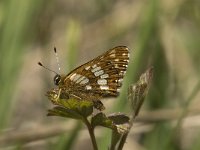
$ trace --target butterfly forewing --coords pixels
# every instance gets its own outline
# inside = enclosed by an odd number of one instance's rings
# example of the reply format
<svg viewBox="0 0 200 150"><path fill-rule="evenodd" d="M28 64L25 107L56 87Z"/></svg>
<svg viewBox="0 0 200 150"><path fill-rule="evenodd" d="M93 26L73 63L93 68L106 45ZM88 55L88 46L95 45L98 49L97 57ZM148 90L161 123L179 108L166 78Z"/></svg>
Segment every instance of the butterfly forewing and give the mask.
<svg viewBox="0 0 200 150"><path fill-rule="evenodd" d="M105 53L90 61L89 62L82 65L72 71L66 76L65 75L64 80L60 86L61 87L65 87L66 90L73 95L74 95L80 98L85 98L93 100L93 99L97 98L113 96L117 96L119 94L119 90L122 85L122 81L127 68L129 59L129 55L128 48L125 46L119 46L109 50Z"/></svg>

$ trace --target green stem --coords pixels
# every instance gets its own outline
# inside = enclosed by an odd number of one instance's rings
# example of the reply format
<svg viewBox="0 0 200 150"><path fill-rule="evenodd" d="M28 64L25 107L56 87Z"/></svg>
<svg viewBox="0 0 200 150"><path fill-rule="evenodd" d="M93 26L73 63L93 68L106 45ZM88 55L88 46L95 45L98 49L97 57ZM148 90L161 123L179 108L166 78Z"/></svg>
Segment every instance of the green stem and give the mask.
<svg viewBox="0 0 200 150"><path fill-rule="evenodd" d="M130 124L130 127L128 132L123 135L122 136L117 150L122 150L127 138L130 131L132 127L136 117L135 115L133 116L132 117L129 124Z"/></svg>
<svg viewBox="0 0 200 150"><path fill-rule="evenodd" d="M129 133L127 133L123 135L121 139L117 150L122 150L127 138L128 134Z"/></svg>
<svg viewBox="0 0 200 150"><path fill-rule="evenodd" d="M94 133L94 129L91 125L87 119L88 118L84 118L84 120L83 120L87 127L89 132L92 143L93 147L94 150L98 150L98 149L95 136Z"/></svg>

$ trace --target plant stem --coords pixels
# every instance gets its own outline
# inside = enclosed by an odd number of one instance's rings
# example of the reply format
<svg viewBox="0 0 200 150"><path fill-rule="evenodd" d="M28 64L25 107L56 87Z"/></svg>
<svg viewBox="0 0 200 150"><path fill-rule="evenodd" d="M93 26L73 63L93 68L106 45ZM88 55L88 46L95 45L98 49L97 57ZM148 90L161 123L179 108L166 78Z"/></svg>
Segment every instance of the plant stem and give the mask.
<svg viewBox="0 0 200 150"><path fill-rule="evenodd" d="M129 124L130 124L130 127L128 132L121 136L123 137L121 139L117 150L122 150L127 138L130 131L132 127L136 117L135 115L133 116L132 117Z"/></svg>
<svg viewBox="0 0 200 150"><path fill-rule="evenodd" d="M94 150L98 150L98 149L95 136L94 133L94 129L91 125L87 119L88 118L84 118L84 122L86 125L88 129L92 143L93 144L93 148Z"/></svg>
<svg viewBox="0 0 200 150"><path fill-rule="evenodd" d="M128 134L129 133L127 133L123 135L121 139L117 150L122 150L127 138Z"/></svg>

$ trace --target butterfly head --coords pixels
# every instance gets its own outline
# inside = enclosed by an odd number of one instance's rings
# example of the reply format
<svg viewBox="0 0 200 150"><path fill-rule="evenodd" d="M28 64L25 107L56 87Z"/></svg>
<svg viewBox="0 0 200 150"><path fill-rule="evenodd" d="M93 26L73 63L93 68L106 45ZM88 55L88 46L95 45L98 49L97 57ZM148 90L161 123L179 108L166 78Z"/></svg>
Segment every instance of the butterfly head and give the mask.
<svg viewBox="0 0 200 150"><path fill-rule="evenodd" d="M52 70L45 66L40 62L38 62L38 66L39 65L48 70L49 71L50 71L56 74L54 78L54 84L58 86L60 83L62 78L60 74L59 74L53 70Z"/></svg>

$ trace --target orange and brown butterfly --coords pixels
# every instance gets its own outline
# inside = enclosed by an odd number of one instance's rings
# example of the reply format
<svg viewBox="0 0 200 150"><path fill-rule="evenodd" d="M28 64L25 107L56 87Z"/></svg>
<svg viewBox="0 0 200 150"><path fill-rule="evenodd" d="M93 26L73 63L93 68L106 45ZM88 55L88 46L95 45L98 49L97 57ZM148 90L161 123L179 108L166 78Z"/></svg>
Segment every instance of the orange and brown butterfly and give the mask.
<svg viewBox="0 0 200 150"><path fill-rule="evenodd" d="M115 97L119 95L119 91L122 84L123 78L126 72L128 66L129 58L129 49L125 46L118 46L108 50L108 51L103 54L92 60L80 66L73 70L67 75L61 75L53 71L56 74L54 78L54 84L58 87L47 92L47 96L52 102L56 104L59 99L69 99L88 100L94 102L94 107L100 110L104 110L104 107L100 100L105 97ZM43 66L39 61L39 65L44 67L49 70L51 70Z"/></svg>

